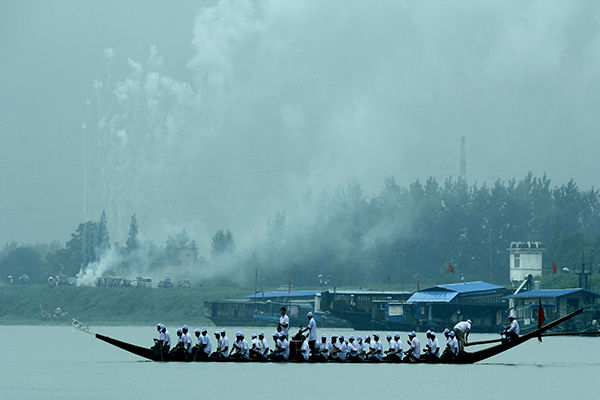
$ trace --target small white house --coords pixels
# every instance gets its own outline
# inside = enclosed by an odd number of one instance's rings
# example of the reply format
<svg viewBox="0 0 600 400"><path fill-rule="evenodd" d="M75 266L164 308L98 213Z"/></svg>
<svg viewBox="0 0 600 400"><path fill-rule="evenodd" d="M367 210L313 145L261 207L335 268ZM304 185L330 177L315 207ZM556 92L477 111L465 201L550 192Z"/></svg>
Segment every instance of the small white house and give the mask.
<svg viewBox="0 0 600 400"><path fill-rule="evenodd" d="M510 254L510 280L519 282L525 280L530 273L534 277L542 275L542 255L545 249L541 242L528 242L511 242L510 246L508 250Z"/></svg>

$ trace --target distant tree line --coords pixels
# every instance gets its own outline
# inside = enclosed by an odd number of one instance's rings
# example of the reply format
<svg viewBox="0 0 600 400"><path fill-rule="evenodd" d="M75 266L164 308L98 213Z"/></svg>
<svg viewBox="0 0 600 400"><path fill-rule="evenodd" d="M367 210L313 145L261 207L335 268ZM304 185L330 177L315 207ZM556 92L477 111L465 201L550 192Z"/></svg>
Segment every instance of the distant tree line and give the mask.
<svg viewBox="0 0 600 400"><path fill-rule="evenodd" d="M542 241L547 249L544 255L544 269L552 271L552 262L576 272L584 260L587 268L597 274L600 261L600 198L597 189L580 190L573 180L553 188L547 176L535 177L530 173L521 180L499 181L490 186L448 179L441 183L432 178L422 182L418 179L407 187L399 186L393 177L387 177L378 195L368 196L356 180L330 194L315 195L309 192L302 196L297 207L287 213L276 212L268 224L268 235L249 249L238 250L231 231L217 230L211 241L211 256L214 261L225 255L228 263L245 273L247 284L253 283L258 270L262 285L273 286L291 281L296 285L314 286L325 281L334 286L392 284L440 283L464 280L491 280L502 285L508 282L508 247L511 241ZM139 243L137 216L132 216L126 243L110 243L104 212L99 220L81 223L63 246L59 243L24 245L8 242L0 251L0 280L5 280L7 275L29 274L32 282L44 282L48 276L60 274L74 276L83 267L99 260L110 250L119 252L122 260L119 271L124 274L136 263L160 264L177 262L178 248L189 242L195 243L184 230L168 238L162 247L151 242ZM448 271L449 262L454 267L455 275Z"/></svg>
<svg viewBox="0 0 600 400"><path fill-rule="evenodd" d="M416 287L416 282L440 283L475 280L491 280L505 285L509 280L509 258L507 249L511 241L542 241L547 249L543 258L546 271L552 271L552 262L577 270L581 265L584 254L587 267L597 274L600 261L600 209L599 192L593 188L587 191L580 190L573 180L553 188L547 176L535 177L530 172L521 180L497 181L492 186L469 184L463 180L446 179L442 184L431 178L423 182L417 180L408 187L400 187L393 177L387 177L380 193L371 197L366 196L360 184L356 181L338 189L331 195L306 195L293 215L277 214L270 223L270 237L265 246L260 249L256 263L270 273L263 278L273 284L291 280L300 284L316 284L319 276L327 277L331 284L339 286L402 283ZM449 262L454 267L455 275L448 271Z"/></svg>
<svg viewBox="0 0 600 400"><path fill-rule="evenodd" d="M168 237L164 246L158 246L151 241L141 242L138 238L139 229L136 214L132 215L126 242L122 245L116 242L111 245L107 228L106 213L102 212L99 220L80 223L64 246L56 241L46 244L21 245L15 242L6 243L0 251L0 282L7 282L8 276L13 276L15 282L21 275L28 275L30 283L45 283L50 276L61 276L70 277L75 276L84 268L90 264L98 262L110 251L116 252L118 262L110 272L115 275L125 275L143 263L147 271L167 265L176 265L180 262L179 249L187 245L196 249L196 242L192 240L185 229ZM233 235L229 230L225 231L219 229L212 239L212 254L214 258L233 253L236 247ZM197 249L195 256L199 265L205 263L204 258L197 254Z"/></svg>

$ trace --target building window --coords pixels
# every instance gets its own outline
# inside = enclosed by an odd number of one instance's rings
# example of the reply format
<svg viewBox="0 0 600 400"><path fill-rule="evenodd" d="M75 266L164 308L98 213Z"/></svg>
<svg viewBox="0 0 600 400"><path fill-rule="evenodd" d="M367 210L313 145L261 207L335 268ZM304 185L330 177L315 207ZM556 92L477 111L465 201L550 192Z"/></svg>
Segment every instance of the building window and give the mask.
<svg viewBox="0 0 600 400"><path fill-rule="evenodd" d="M519 268L520 266L520 254L514 254L514 268Z"/></svg>

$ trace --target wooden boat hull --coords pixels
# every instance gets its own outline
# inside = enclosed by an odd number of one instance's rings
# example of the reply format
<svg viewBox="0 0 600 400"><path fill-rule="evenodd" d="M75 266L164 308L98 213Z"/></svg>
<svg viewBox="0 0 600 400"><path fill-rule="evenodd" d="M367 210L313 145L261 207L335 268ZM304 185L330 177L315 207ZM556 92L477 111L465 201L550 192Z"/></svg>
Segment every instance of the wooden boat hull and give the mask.
<svg viewBox="0 0 600 400"><path fill-rule="evenodd" d="M369 360L361 361L363 363L392 363L396 364L405 363L424 363L447 364L472 364L486 359L501 353L519 345L531 339L539 337L544 332L577 315L584 310L580 309L549 323L512 341L506 342L477 351L471 352L462 352L459 356L452 360L446 360L442 359L411 361L407 359L401 362L381 361L373 361ZM191 359L185 359L182 357L173 357L165 353L160 353L148 348L139 346L125 342L99 334L95 334L96 338L129 352L152 361L173 361L178 362L194 361ZM229 359L218 360L214 359L195 360L202 362L283 362L277 361ZM316 362L318 361L289 360L288 362ZM331 363L342 362L340 361L330 360Z"/></svg>

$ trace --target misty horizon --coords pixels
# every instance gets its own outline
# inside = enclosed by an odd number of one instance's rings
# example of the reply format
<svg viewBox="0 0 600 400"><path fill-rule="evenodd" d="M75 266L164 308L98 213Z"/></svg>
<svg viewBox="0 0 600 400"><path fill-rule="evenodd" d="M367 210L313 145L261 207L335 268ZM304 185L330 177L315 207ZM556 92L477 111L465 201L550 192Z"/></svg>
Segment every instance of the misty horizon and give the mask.
<svg viewBox="0 0 600 400"><path fill-rule="evenodd" d="M385 2L375 5L308 2L297 3L209 1L203 4L184 2L175 10L168 2L124 4L16 3L4 8L0 45L8 65L0 78L7 89L0 98L5 117L2 125L0 225L0 243L66 241L79 222L98 218L103 209L107 212L111 241L124 241L130 216L137 212L141 237L159 242L185 228L195 240L206 239L201 253L207 254L210 238L219 227L232 230L240 247L251 248L250 238L263 236L277 211L293 213L304 192L332 192L356 179L369 197L376 195L391 174L402 187L433 176L439 183L459 175L461 135L466 137L467 181L481 184L546 174L556 186L573 179L582 188L597 187L599 135L596 114L600 56L598 28L592 17L599 8L597 3L532 2L515 8L515 3L437 3Z"/></svg>

